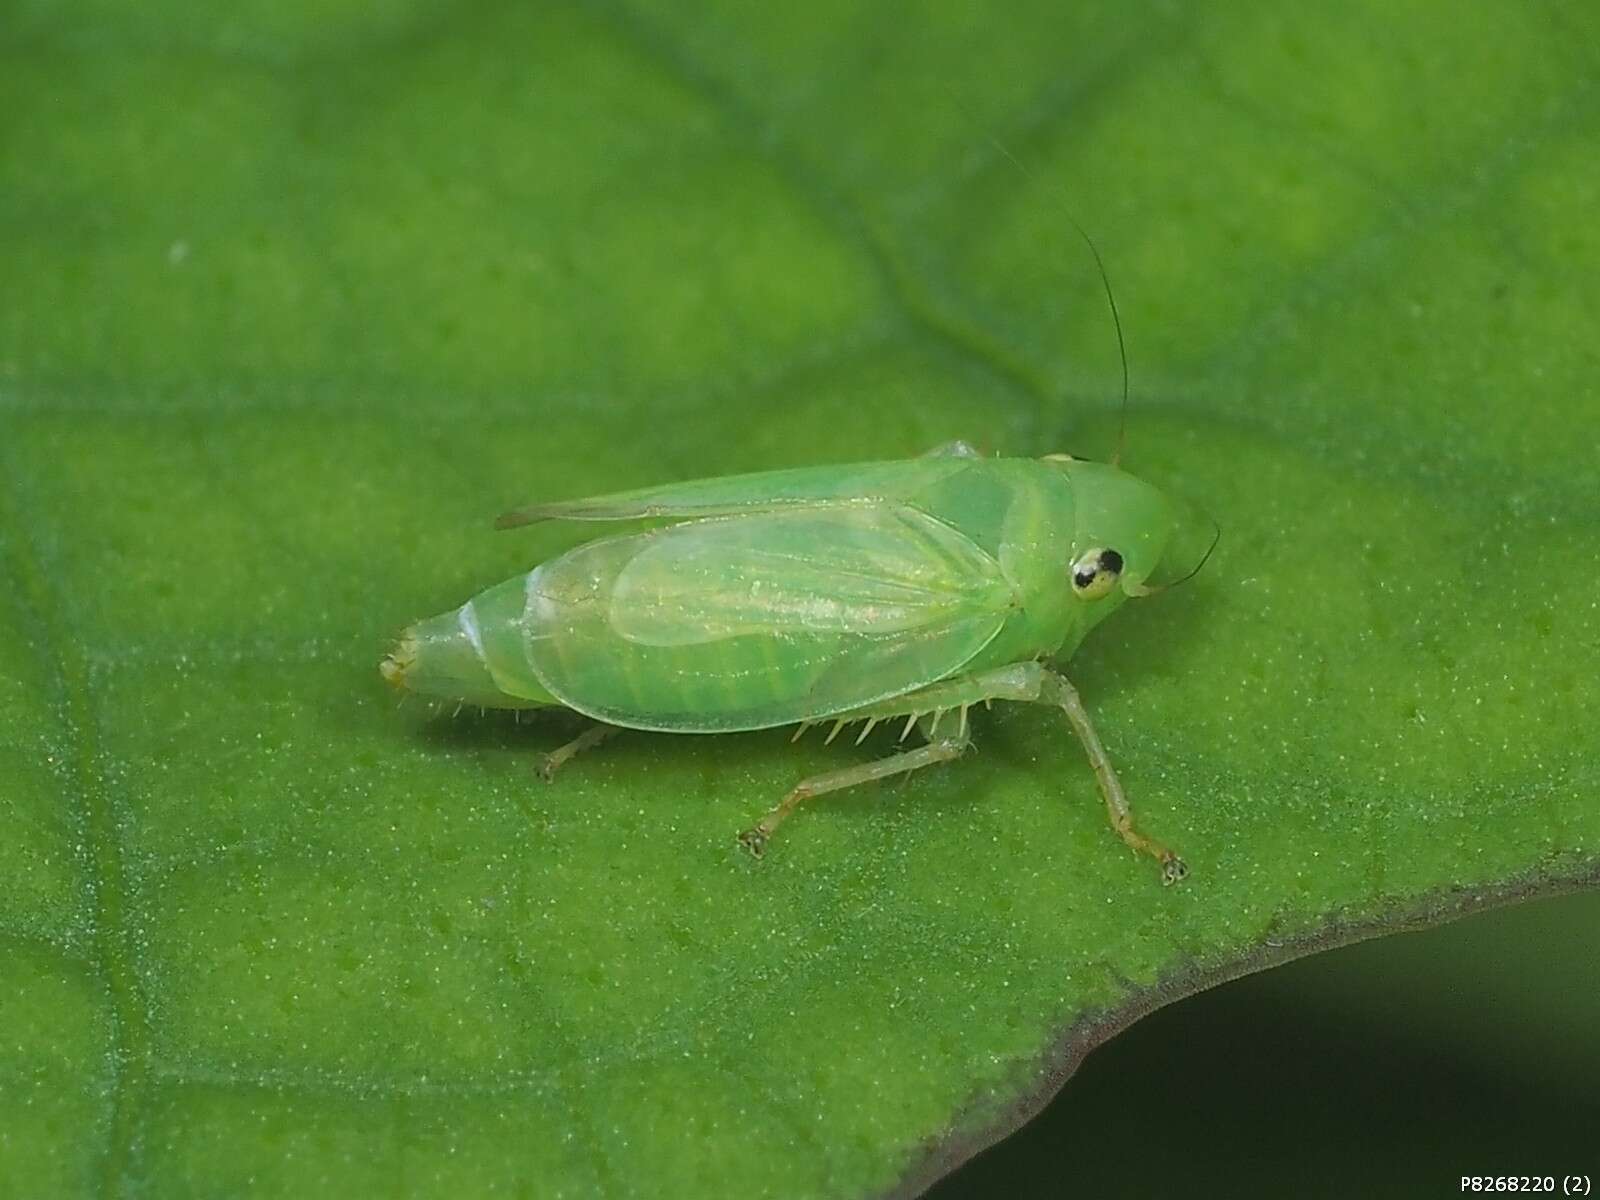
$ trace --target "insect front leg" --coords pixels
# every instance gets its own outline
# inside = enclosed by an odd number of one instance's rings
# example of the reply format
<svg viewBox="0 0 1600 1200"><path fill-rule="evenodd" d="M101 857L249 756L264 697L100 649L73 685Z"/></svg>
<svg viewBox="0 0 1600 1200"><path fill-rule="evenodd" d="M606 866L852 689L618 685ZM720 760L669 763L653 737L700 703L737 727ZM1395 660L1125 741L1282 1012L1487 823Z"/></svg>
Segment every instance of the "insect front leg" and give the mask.
<svg viewBox="0 0 1600 1200"><path fill-rule="evenodd" d="M1187 877L1188 868L1184 861L1162 843L1139 832L1135 827L1132 813L1119 779L1075 688L1063 675L1039 666L1039 702L1055 705L1061 709L1085 749L1100 786L1111 825L1120 838L1136 852L1149 855L1161 863L1163 884L1170 885Z"/></svg>

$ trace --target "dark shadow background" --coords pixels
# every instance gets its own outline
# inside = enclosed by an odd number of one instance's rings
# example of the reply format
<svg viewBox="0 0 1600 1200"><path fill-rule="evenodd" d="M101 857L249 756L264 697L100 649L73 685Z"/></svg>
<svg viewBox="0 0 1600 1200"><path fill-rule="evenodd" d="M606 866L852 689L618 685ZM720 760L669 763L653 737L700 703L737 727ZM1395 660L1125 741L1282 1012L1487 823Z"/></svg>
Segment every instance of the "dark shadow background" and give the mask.
<svg viewBox="0 0 1600 1200"><path fill-rule="evenodd" d="M1222 986L1157 1012L1096 1051L1046 1110L1017 1134L981 1155L927 1193L934 1200L1013 1197L1460 1196L1462 1174L1556 1175L1600 1172L1600 960L1575 931L1600 929L1600 896L1584 894L1497 911L1422 933L1396 935L1316 956Z"/></svg>

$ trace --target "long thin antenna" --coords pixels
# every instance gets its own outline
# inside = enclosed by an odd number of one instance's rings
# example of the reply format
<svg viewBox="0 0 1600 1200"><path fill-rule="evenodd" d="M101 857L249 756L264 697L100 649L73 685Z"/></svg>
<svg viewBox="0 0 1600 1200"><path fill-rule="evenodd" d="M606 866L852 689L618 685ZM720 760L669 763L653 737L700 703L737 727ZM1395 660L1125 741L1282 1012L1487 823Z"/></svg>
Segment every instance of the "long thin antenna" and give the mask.
<svg viewBox="0 0 1600 1200"><path fill-rule="evenodd" d="M1097 266L1113 320L1121 364L1122 380L1122 401L1116 450L1111 460L1111 465L1118 466L1125 445L1129 396L1129 368L1124 335L1119 312L1103 259L1094 241L1072 212L1063 205L1063 214L1087 246ZM1025 166L995 134L985 130L985 136L997 151L1031 181L1038 182L1036 174Z"/></svg>
<svg viewBox="0 0 1600 1200"><path fill-rule="evenodd" d="M1220 542L1221 532L1220 524L1211 518L1214 530L1214 535L1205 553L1194 567L1183 576L1168 583L1156 586L1148 586L1143 584L1131 585L1127 589L1130 595L1146 597L1155 595L1187 582L1199 573L1209 560Z"/></svg>
<svg viewBox="0 0 1600 1200"><path fill-rule="evenodd" d="M1195 567L1182 577L1167 586L1177 586L1195 577L1210 559L1220 541L1221 531L1220 523L1211 517L1214 529L1214 536L1207 550Z"/></svg>

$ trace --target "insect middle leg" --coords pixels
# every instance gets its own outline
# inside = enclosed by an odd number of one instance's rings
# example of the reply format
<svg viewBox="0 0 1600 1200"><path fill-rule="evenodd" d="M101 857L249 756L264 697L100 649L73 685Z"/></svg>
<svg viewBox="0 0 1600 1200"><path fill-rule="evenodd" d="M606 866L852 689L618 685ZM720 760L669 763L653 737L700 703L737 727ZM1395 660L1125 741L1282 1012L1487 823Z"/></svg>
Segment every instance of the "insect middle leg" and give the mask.
<svg viewBox="0 0 1600 1200"><path fill-rule="evenodd" d="M540 775L547 782L551 780L562 765L578 754L603 742L621 731L620 727L596 722L577 737L548 753L543 758L538 769Z"/></svg>

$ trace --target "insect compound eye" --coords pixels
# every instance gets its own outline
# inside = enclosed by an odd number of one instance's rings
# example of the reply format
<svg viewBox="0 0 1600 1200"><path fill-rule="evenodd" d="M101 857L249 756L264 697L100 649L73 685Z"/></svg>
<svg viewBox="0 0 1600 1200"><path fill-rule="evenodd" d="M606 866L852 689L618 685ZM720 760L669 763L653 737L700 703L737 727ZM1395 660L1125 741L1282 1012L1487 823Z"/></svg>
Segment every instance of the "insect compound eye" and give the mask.
<svg viewBox="0 0 1600 1200"><path fill-rule="evenodd" d="M1094 548L1081 555L1072 565L1072 585L1076 595L1083 600L1096 600L1109 594L1120 576L1124 566L1122 555L1110 548Z"/></svg>

